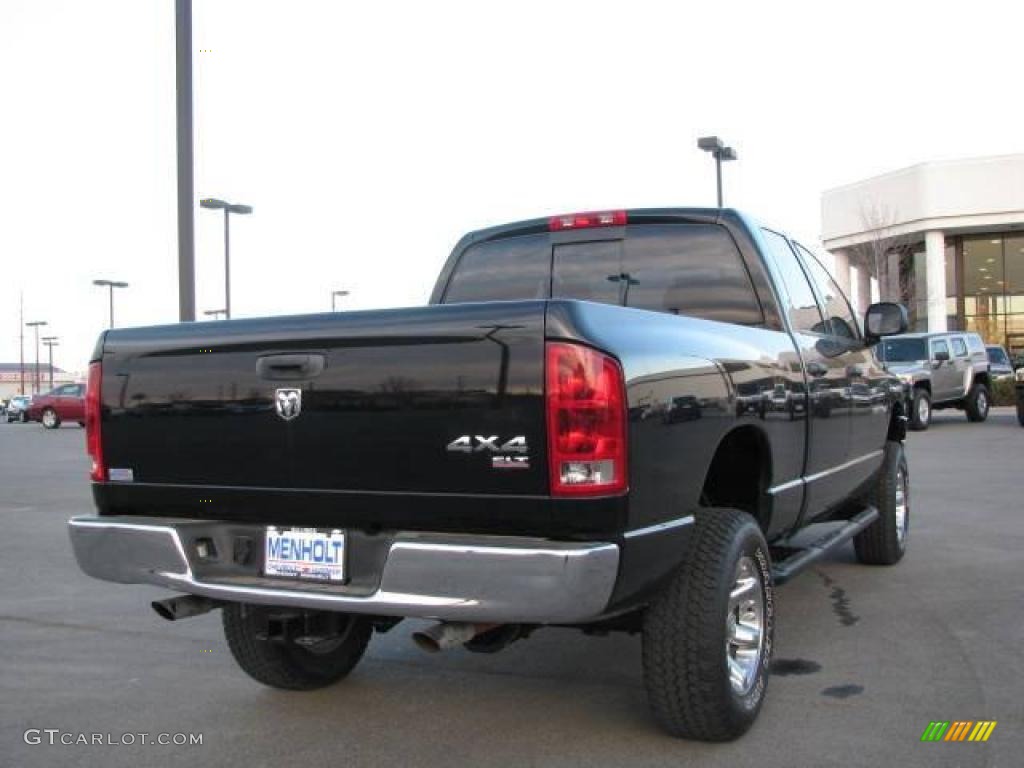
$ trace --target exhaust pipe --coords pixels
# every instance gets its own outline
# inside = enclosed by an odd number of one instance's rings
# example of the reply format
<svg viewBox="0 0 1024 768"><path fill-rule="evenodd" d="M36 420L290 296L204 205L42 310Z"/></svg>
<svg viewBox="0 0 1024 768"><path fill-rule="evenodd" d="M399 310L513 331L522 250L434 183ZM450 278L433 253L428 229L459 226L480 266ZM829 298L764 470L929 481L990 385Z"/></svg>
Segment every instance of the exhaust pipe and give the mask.
<svg viewBox="0 0 1024 768"><path fill-rule="evenodd" d="M500 626L499 624L489 623L441 622L422 631L416 632L412 636L415 643L419 648L427 652L434 653L470 642L478 635Z"/></svg>
<svg viewBox="0 0 1024 768"><path fill-rule="evenodd" d="M221 607L222 602L204 597L193 595L183 595L151 602L152 607L158 615L169 621L173 621L205 614L213 609Z"/></svg>

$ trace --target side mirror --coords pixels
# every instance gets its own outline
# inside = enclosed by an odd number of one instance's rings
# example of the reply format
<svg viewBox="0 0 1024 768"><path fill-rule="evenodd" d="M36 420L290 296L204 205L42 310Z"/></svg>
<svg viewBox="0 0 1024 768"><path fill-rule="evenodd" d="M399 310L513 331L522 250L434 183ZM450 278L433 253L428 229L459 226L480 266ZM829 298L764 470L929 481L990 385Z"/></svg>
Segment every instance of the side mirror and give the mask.
<svg viewBox="0 0 1024 768"><path fill-rule="evenodd" d="M866 341L869 345L877 343L882 337L901 334L907 331L909 324L907 310L900 304L889 302L878 302L870 305L866 311L864 324Z"/></svg>
<svg viewBox="0 0 1024 768"><path fill-rule="evenodd" d="M945 362L950 360L950 355L948 351L940 351L942 350L934 352L934 360L938 362Z"/></svg>

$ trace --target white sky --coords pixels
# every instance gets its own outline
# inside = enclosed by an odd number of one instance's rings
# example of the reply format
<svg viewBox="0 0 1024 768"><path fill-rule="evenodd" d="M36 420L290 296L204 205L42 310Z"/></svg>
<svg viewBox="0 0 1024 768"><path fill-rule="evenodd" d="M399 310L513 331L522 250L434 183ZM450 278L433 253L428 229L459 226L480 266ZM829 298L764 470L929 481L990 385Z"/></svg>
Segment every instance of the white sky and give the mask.
<svg viewBox="0 0 1024 768"><path fill-rule="evenodd" d="M737 148L740 160L725 167L726 201L816 244L822 190L925 160L1022 151L1021 51L1024 46L1024 4L979 2L668 2L273 2L194 0L196 193L254 205L254 215L232 219L232 300L235 317L327 310L332 288L350 288L349 309L424 303L439 267L460 235L467 230L527 217L600 208L713 204L713 164L694 147L697 136L716 132ZM177 320L173 0L0 1L0 361L18 360L18 292L25 291L26 320L45 319L61 340L54 363L80 371L107 319L107 294L90 283L99 276L131 282L117 297L118 326ZM224 306L221 214L197 209L197 311Z"/></svg>

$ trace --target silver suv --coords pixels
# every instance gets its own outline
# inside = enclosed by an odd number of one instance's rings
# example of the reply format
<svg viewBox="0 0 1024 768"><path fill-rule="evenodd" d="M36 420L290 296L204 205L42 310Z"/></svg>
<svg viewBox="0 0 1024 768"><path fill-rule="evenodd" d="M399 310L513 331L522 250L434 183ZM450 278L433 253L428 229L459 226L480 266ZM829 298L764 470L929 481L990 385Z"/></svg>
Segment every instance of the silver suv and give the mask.
<svg viewBox="0 0 1024 768"><path fill-rule="evenodd" d="M928 429L933 408L955 407L964 410L970 422L980 422L986 419L989 411L991 382L990 365L984 342L978 334L966 332L946 332L942 333L916 333L887 337L876 348L876 355L887 370L897 375L908 387L910 429L921 430Z"/></svg>

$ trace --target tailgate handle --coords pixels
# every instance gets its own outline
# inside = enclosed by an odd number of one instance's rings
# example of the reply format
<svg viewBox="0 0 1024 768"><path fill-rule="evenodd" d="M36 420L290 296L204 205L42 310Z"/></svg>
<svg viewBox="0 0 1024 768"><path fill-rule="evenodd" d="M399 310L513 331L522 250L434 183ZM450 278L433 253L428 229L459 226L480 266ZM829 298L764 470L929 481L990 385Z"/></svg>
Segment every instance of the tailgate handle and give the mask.
<svg viewBox="0 0 1024 768"><path fill-rule="evenodd" d="M314 354L302 353L300 354L279 354L260 357L257 362L257 371L261 378L272 380L291 380L312 378L318 376L323 370L325 366L325 357L321 354Z"/></svg>

